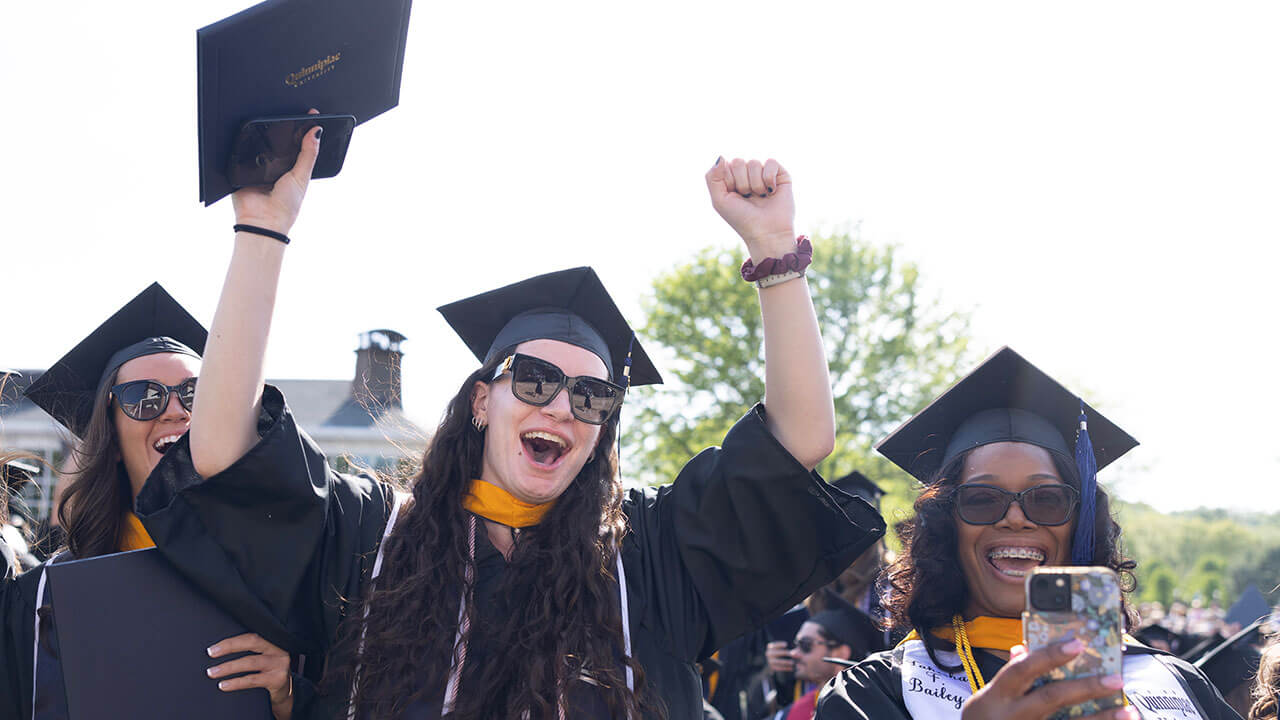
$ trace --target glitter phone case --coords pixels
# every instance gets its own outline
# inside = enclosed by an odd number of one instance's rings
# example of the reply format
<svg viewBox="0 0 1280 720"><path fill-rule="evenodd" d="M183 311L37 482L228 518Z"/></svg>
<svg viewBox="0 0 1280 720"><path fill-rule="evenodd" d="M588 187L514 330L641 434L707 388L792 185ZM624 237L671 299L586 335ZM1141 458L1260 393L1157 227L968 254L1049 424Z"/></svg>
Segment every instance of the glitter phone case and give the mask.
<svg viewBox="0 0 1280 720"><path fill-rule="evenodd" d="M1122 622L1118 577L1107 567L1039 567L1026 577L1026 609L1023 614L1024 641L1029 652L1077 637L1085 646L1084 651L1065 665L1057 668L1036 681L1036 688L1048 682L1094 676L1121 675L1123 656ZM1064 708L1051 716L1051 720L1081 717L1104 710L1124 706L1123 693L1117 690L1116 695Z"/></svg>

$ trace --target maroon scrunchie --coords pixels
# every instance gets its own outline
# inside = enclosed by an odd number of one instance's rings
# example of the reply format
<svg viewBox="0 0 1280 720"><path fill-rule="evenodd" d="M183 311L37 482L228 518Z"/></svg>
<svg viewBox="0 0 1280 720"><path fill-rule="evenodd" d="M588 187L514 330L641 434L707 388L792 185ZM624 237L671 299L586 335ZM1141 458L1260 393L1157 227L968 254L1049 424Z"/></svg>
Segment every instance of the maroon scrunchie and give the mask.
<svg viewBox="0 0 1280 720"><path fill-rule="evenodd" d="M748 258L741 267L741 277L748 282L755 282L764 278L789 272L802 272L811 264L813 251L811 243L807 236L802 235L797 238L796 250L785 255L781 258L766 258L757 266Z"/></svg>

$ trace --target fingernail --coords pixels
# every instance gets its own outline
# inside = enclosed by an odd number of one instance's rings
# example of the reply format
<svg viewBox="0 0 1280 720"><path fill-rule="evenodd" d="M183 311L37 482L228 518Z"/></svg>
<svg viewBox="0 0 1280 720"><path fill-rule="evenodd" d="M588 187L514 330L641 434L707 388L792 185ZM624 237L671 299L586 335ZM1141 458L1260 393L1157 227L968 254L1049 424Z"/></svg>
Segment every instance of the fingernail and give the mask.
<svg viewBox="0 0 1280 720"><path fill-rule="evenodd" d="M753 194L749 193L743 193L743 197L746 198L751 198Z"/></svg>
<svg viewBox="0 0 1280 720"><path fill-rule="evenodd" d="M1069 655L1075 655L1080 653L1084 648L1083 643L1078 639L1073 639L1062 646L1062 650Z"/></svg>
<svg viewBox="0 0 1280 720"><path fill-rule="evenodd" d="M772 193L774 192L774 188L772 186L768 186L767 189L768 193Z"/></svg>
<svg viewBox="0 0 1280 720"><path fill-rule="evenodd" d="M318 142L319 141L323 132L323 127L318 127L316 128L315 137Z"/></svg>
<svg viewBox="0 0 1280 720"><path fill-rule="evenodd" d="M1121 689L1124 685L1124 680L1122 675L1109 675L1102 678L1102 685L1109 689Z"/></svg>
<svg viewBox="0 0 1280 720"><path fill-rule="evenodd" d="M719 156L713 165L713 167L717 167L721 162L723 160L723 156Z"/></svg>
<svg viewBox="0 0 1280 720"><path fill-rule="evenodd" d="M224 690L226 689L227 681L222 681L218 683L218 685L219 689Z"/></svg>
<svg viewBox="0 0 1280 720"><path fill-rule="evenodd" d="M216 657L216 653L218 652L218 646L214 645L216 646L211 646L207 649L207 653L212 657Z"/></svg>
<svg viewBox="0 0 1280 720"><path fill-rule="evenodd" d="M212 667L206 670L208 677L214 677L218 674L216 668Z"/></svg>

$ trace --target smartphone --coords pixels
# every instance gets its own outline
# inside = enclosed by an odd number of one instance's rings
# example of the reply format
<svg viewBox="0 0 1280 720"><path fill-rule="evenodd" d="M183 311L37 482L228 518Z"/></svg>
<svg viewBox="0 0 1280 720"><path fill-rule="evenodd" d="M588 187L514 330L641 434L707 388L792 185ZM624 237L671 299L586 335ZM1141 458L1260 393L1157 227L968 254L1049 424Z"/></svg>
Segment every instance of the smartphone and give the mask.
<svg viewBox="0 0 1280 720"><path fill-rule="evenodd" d="M353 115L313 114L251 119L243 125L232 147L227 170L228 183L235 188L264 185L271 185L293 167L301 148L301 143L307 133L317 126L323 127L320 149L311 178L323 178L336 176L342 168L355 124Z"/></svg>
<svg viewBox="0 0 1280 720"><path fill-rule="evenodd" d="M1123 628L1118 577L1111 569L1104 567L1042 567L1033 569L1025 581L1026 603L1023 619L1024 644L1031 651L1076 638L1084 644L1084 651L1069 662L1037 680L1036 688L1048 682L1095 676L1121 675L1123 656ZM1123 692L1118 690L1115 695L1068 707L1051 716L1052 720L1080 717L1108 709L1122 707L1124 703Z"/></svg>

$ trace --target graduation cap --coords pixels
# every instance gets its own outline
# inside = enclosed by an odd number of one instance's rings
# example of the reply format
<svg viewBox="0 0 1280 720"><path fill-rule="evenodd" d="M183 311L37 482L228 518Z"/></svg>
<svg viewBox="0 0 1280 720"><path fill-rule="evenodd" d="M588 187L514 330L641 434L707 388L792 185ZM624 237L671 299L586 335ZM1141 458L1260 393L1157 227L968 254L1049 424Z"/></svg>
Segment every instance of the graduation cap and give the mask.
<svg viewBox="0 0 1280 720"><path fill-rule="evenodd" d="M869 616L835 592L827 588L824 592L827 602L826 609L812 616L807 621L821 626L827 633L841 643L850 646L854 655L861 657L880 649L881 632Z"/></svg>
<svg viewBox="0 0 1280 720"><path fill-rule="evenodd" d="M1261 618L1268 616L1272 610L1270 605L1255 584L1250 584L1227 612L1224 618L1225 623L1246 626Z"/></svg>
<svg viewBox="0 0 1280 720"><path fill-rule="evenodd" d="M537 276L494 290L439 307L439 311L476 357L484 364L505 349L532 339L554 339L581 347L598 356L610 370L610 380L625 387L662 383L661 377L593 269L589 267L580 267Z"/></svg>
<svg viewBox="0 0 1280 720"><path fill-rule="evenodd" d="M80 437L90 421L95 397L103 384L121 365L137 357L166 352L184 354L199 358L207 338L207 330L157 283L153 283L104 322L32 383L24 395Z"/></svg>
<svg viewBox="0 0 1280 720"><path fill-rule="evenodd" d="M1146 645L1154 647L1156 642L1164 643L1172 654L1178 654L1184 641L1183 637L1162 625L1155 623L1142 628L1134 633L1134 637Z"/></svg>
<svg viewBox="0 0 1280 720"><path fill-rule="evenodd" d="M1092 560L1097 472L1137 445L1136 440L1067 389L1006 346L880 442L875 449L923 483L933 482L937 473L967 451L995 442L1019 442L1039 446L1069 462L1073 459L1079 475L1081 504L1073 547L1073 563L1086 564Z"/></svg>
<svg viewBox="0 0 1280 720"><path fill-rule="evenodd" d="M197 31L200 200L209 205L233 191L225 172L235 139L245 122L257 118L301 115L315 107L322 112L353 115L358 125L398 105L411 0L267 0Z"/></svg>
<svg viewBox="0 0 1280 720"><path fill-rule="evenodd" d="M831 482L832 485L851 495L862 498L875 507L879 509L881 497L886 494L882 488L861 473L856 470Z"/></svg>
<svg viewBox="0 0 1280 720"><path fill-rule="evenodd" d="M1210 650L1194 663L1224 696L1241 684L1252 680L1258 669L1261 653L1256 646L1260 641L1261 619L1247 627Z"/></svg>

